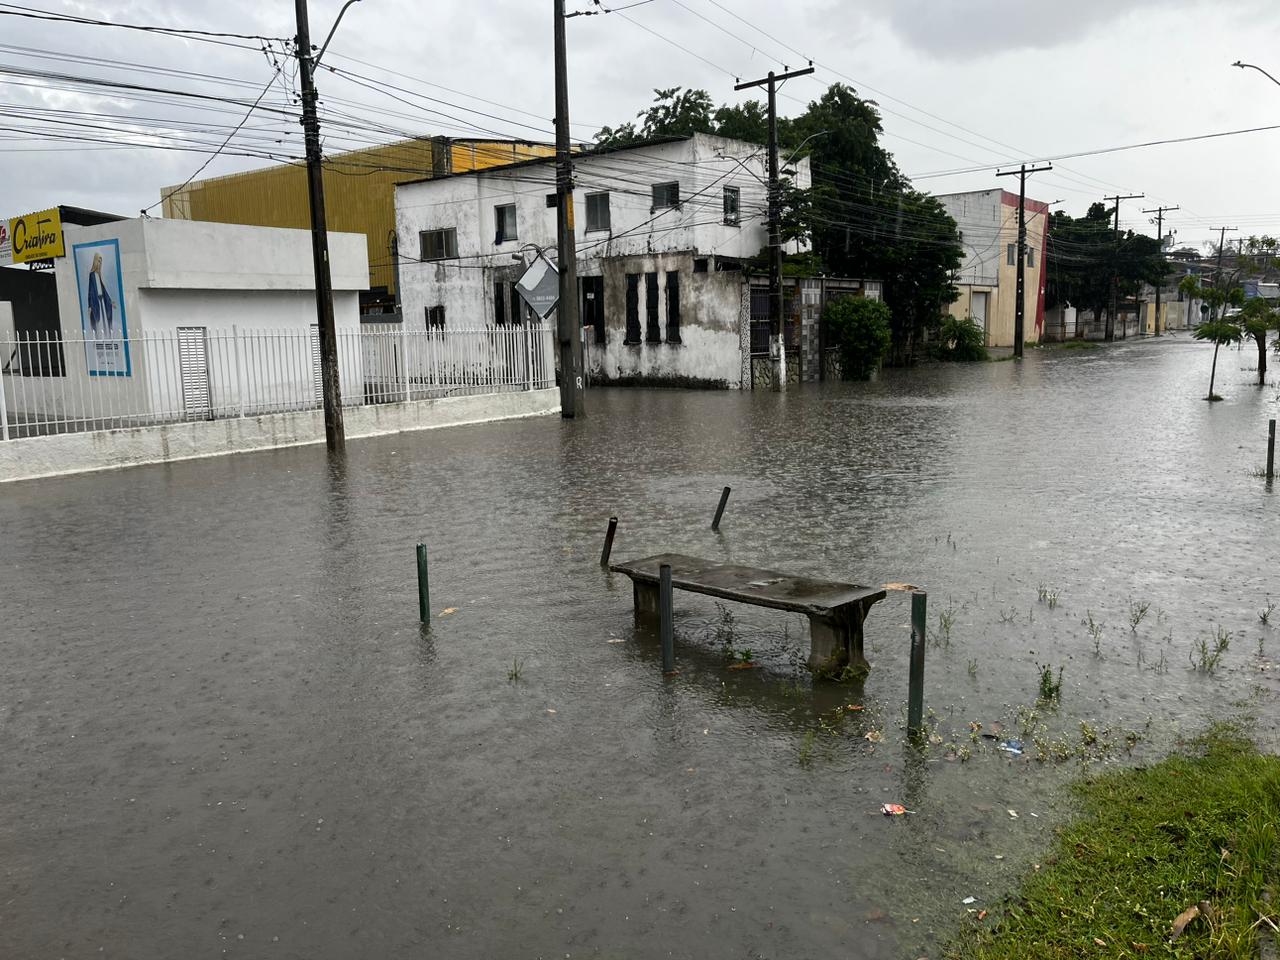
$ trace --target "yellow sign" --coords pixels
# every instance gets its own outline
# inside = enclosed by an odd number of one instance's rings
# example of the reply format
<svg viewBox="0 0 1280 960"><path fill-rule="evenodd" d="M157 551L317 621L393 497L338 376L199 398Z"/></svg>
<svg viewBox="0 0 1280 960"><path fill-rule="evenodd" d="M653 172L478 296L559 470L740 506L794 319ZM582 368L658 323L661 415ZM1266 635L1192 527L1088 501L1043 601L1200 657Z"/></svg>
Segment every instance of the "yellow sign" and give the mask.
<svg viewBox="0 0 1280 960"><path fill-rule="evenodd" d="M9 222L9 234L12 247L13 262L22 263L65 256L65 246L59 208L47 210L15 218Z"/></svg>

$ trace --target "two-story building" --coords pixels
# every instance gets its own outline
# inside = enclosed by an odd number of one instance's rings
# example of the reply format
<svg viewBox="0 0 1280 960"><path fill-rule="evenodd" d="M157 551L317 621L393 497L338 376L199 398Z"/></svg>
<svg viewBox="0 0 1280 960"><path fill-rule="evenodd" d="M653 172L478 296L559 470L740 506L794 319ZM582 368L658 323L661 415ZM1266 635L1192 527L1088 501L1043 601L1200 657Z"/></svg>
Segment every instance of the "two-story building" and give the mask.
<svg viewBox="0 0 1280 960"><path fill-rule="evenodd" d="M752 282L742 265L767 249L767 150L759 145L701 134L577 154L574 159L574 200L581 321L586 329L586 364L593 382L732 387L749 386L752 378ZM504 326L529 320L513 285L539 249L554 262L556 242L555 161L541 159L396 186L396 210L404 323L413 326ZM787 170L797 187L811 184L807 157Z"/></svg>
<svg viewBox="0 0 1280 960"><path fill-rule="evenodd" d="M950 314L959 318L970 317L986 334L986 345L990 347L1010 347L1014 345L1018 232L1018 196L1002 188L936 196L958 225L964 250L964 258L955 281L961 296L949 306ZM1047 236L1048 204L1028 198L1025 202L1026 254L1024 281L1024 343L1038 343L1044 330L1045 261Z"/></svg>

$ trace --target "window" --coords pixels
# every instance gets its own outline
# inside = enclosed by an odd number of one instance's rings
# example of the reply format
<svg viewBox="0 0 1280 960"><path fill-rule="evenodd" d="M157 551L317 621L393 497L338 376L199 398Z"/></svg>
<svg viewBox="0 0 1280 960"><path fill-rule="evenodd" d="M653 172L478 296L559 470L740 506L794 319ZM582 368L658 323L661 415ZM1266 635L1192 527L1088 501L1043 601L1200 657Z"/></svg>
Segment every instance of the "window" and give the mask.
<svg viewBox="0 0 1280 960"><path fill-rule="evenodd" d="M586 202L586 232L603 231L607 232L610 228L610 208L608 192L588 193L585 198Z"/></svg>
<svg viewBox="0 0 1280 960"><path fill-rule="evenodd" d="M1013 266L1017 264L1016 244L1010 242L1007 246L1007 265Z"/></svg>
<svg viewBox="0 0 1280 960"><path fill-rule="evenodd" d="M420 232L421 260L425 261L457 258L456 228L447 228Z"/></svg>
<svg viewBox="0 0 1280 960"><path fill-rule="evenodd" d="M496 281L494 284L494 321L496 325L503 325L507 322L506 301L505 295L506 291L506 284L502 281Z"/></svg>
<svg viewBox="0 0 1280 960"><path fill-rule="evenodd" d="M1027 246L1027 267L1031 268L1035 268L1035 252L1033 247Z"/></svg>
<svg viewBox="0 0 1280 960"><path fill-rule="evenodd" d="M669 344L679 344L681 341L679 329L680 323L680 303L679 272L666 272L666 294L667 320L666 339Z"/></svg>
<svg viewBox="0 0 1280 960"><path fill-rule="evenodd" d="M723 215L724 223L728 225L737 225L740 221L740 188L727 186L723 189Z"/></svg>
<svg viewBox="0 0 1280 960"><path fill-rule="evenodd" d="M495 206L495 243L501 243L505 241L518 239L516 209L515 203Z"/></svg>
<svg viewBox="0 0 1280 960"><path fill-rule="evenodd" d="M558 209L558 193L548 193L545 199L547 209Z"/></svg>
<svg viewBox="0 0 1280 960"><path fill-rule="evenodd" d="M679 183L674 181L652 185L652 210L680 207L680 196Z"/></svg>
<svg viewBox="0 0 1280 960"><path fill-rule="evenodd" d="M638 274L626 274L626 326L624 344L632 345L640 343L640 326L638 304L640 278Z"/></svg>
<svg viewBox="0 0 1280 960"><path fill-rule="evenodd" d="M707 273L708 271L709 262L707 258L699 258L694 260L693 265L693 273Z"/></svg>
<svg viewBox="0 0 1280 960"><path fill-rule="evenodd" d="M442 305L431 306L426 308L426 317L427 327L431 329L443 329L445 325L445 307Z"/></svg>
<svg viewBox="0 0 1280 960"><path fill-rule="evenodd" d="M597 345L603 345L607 342L604 319L604 280L602 276L587 276L579 279L582 292L582 302L581 317L582 325L591 327L594 333L593 342Z"/></svg>
<svg viewBox="0 0 1280 960"><path fill-rule="evenodd" d="M662 339L659 318L659 312L658 297L659 293L658 276L656 272L645 273L646 295L646 342L653 343L660 343Z"/></svg>

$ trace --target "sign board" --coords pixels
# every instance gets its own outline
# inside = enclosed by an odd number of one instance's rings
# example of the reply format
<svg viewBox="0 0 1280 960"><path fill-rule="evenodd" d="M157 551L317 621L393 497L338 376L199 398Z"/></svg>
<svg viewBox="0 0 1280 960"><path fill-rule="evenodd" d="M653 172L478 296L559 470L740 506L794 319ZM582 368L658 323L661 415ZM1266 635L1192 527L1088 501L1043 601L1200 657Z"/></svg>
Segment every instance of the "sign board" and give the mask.
<svg viewBox="0 0 1280 960"><path fill-rule="evenodd" d="M541 319L545 319L557 307L559 292L559 278L557 268L543 257L539 255L535 260L524 272L515 285L520 296L535 314Z"/></svg>
<svg viewBox="0 0 1280 960"><path fill-rule="evenodd" d="M0 266L13 264L12 247L9 232L9 225L8 221L0 221Z"/></svg>
<svg viewBox="0 0 1280 960"><path fill-rule="evenodd" d="M14 218L8 222L9 239L12 247L12 261L17 264L65 256L65 249L62 224L58 207Z"/></svg>
<svg viewBox="0 0 1280 960"><path fill-rule="evenodd" d="M87 369L90 377L130 377L132 371L118 239L106 240L77 244L72 249L86 354Z"/></svg>

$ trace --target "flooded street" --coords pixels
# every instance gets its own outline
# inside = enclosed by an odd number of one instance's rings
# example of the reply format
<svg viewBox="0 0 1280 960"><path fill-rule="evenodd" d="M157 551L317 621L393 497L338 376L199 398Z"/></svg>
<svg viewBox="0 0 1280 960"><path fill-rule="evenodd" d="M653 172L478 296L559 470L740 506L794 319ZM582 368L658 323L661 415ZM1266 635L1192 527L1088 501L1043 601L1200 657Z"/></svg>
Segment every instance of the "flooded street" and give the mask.
<svg viewBox="0 0 1280 960"><path fill-rule="evenodd" d="M1280 502L1258 476L1278 390L1251 386L1251 351L1222 350L1216 404L1203 403L1212 349L1182 336L1103 349L1032 351L1026 361L886 372L876 383L810 385L787 394L597 389L586 421L526 420L354 441L342 467L311 447L0 486L0 957L558 958L562 957L931 958L960 924L1013 888L1072 810L1067 785L1081 774L1080 752L1102 763L1140 763L1217 718L1254 715L1265 746L1275 747L1280 629L1260 623L1268 595L1280 602ZM662 680L656 638L633 629L631 581L602 573L598 556L608 516L620 516L615 561L672 551L874 585L908 581L930 591L926 700L937 734L922 754L905 746L909 594L894 591L868 615L866 685L813 688L795 663L809 652L804 618L676 593L677 679ZM413 547L430 545L433 623L419 628ZM1215 671L1192 669L1199 640L1212 646L1220 628L1232 635ZM1037 706L1038 664L1062 671L1061 703ZM1011 755L969 729L1001 720L1025 752ZM709 527L722 485L734 490L719 533ZM756 670L730 670L724 647L751 654ZM914 811L891 820L878 812L886 801Z"/></svg>

